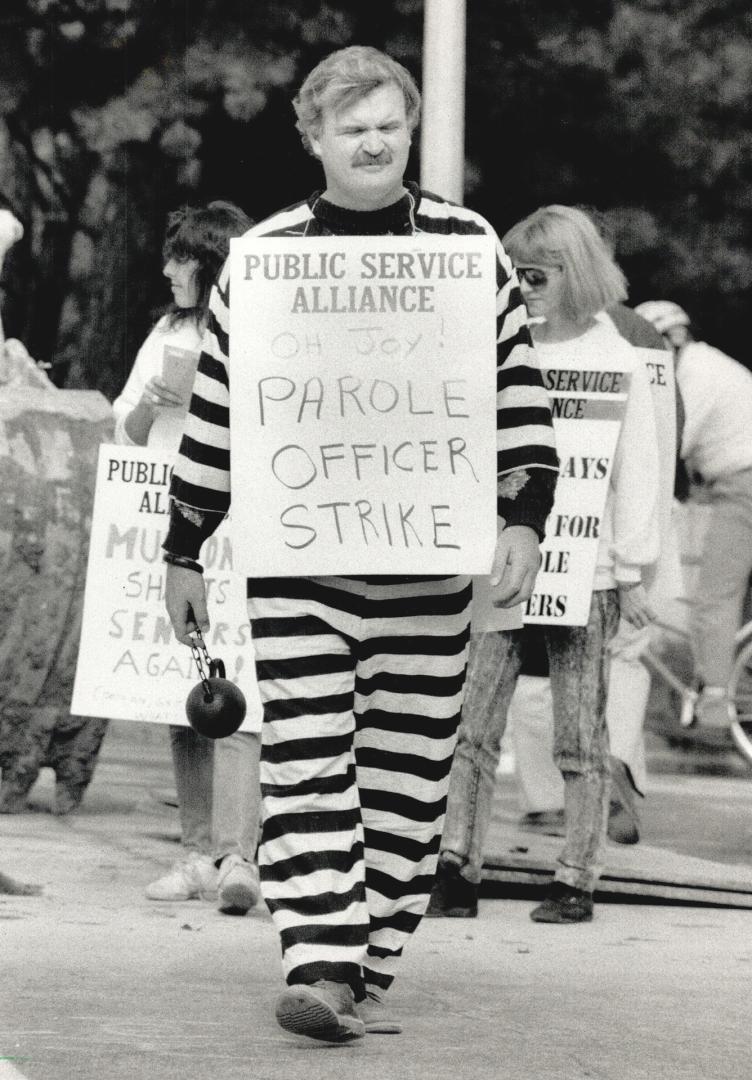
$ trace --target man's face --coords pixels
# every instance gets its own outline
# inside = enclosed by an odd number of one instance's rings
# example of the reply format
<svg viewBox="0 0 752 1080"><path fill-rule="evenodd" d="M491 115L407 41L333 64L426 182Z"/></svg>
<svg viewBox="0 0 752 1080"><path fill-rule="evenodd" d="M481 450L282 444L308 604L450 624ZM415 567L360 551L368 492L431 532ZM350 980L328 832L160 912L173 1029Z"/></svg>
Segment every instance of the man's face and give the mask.
<svg viewBox="0 0 752 1080"><path fill-rule="evenodd" d="M408 159L411 137L407 122L403 93L397 85L389 83L378 88L351 104L336 110L329 108L323 110L321 130L317 139L310 138L311 148L321 161L326 179L326 197L335 204L349 209L370 210L387 206L399 199L403 190L403 178Z"/></svg>

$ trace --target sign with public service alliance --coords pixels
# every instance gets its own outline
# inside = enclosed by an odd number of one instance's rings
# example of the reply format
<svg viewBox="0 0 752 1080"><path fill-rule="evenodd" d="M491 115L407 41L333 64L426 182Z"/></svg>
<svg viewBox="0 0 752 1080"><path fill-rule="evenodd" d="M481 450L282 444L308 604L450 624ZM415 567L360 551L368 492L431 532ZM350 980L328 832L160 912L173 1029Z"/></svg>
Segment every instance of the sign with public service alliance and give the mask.
<svg viewBox="0 0 752 1080"><path fill-rule="evenodd" d="M488 573L496 539L496 318L495 251L488 236L239 238L231 243L230 342L232 514L239 568L251 576L354 574Z"/></svg>

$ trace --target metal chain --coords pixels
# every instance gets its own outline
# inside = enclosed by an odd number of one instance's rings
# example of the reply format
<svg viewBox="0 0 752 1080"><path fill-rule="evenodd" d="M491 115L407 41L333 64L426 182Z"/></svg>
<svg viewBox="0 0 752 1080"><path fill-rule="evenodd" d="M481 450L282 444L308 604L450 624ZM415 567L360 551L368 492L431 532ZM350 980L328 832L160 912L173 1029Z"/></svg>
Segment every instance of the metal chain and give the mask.
<svg viewBox="0 0 752 1080"><path fill-rule="evenodd" d="M192 639L191 650L205 694L208 698L212 698L212 690L208 680L210 673L212 662L202 635L200 629L197 628L192 634Z"/></svg>

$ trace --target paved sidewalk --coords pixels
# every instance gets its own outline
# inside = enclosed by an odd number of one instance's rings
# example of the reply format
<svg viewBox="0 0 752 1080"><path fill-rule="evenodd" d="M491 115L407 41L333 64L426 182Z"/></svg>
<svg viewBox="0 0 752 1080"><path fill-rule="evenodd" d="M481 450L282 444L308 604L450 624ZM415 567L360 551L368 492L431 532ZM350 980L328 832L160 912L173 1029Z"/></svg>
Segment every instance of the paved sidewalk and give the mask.
<svg viewBox="0 0 752 1080"><path fill-rule="evenodd" d="M52 779L43 775L34 794L35 813L0 818L0 871L45 886L42 897L0 897L0 1057L0 1080L221 1080L350 1080L359 1075L386 1080L472 1080L507 1076L516 1080L746 1080L752 1073L749 1045L752 912L719 908L599 903L592 925L550 928L530 923L528 900L483 899L478 920L425 920L410 946L391 997L406 1026L402 1036L370 1036L356 1044L335 1048L288 1037L273 1022L273 1001L281 986L278 945L268 916L262 908L241 919L223 916L204 903L154 904L143 899L143 886L176 855L177 814L161 798L172 787L165 732L137 744L120 725L108 734L95 778L79 813L56 819L44 810ZM691 804L694 783L707 820L717 819L708 777L681 776L682 799ZM737 815L750 809L746 778L724 778L726 806L732 784ZM663 799L671 778L660 775Z"/></svg>

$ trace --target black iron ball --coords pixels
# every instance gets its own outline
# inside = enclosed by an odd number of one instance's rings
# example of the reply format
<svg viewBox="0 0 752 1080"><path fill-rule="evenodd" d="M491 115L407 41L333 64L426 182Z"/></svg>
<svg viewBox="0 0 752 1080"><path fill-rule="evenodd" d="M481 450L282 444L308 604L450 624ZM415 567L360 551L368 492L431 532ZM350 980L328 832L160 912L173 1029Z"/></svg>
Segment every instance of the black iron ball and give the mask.
<svg viewBox="0 0 752 1080"><path fill-rule="evenodd" d="M246 714L246 701L242 691L228 679L219 677L211 677L206 680L209 690L205 687L204 682L198 683L190 692L186 701L186 716L192 728L198 733L210 739L217 739L227 737L239 729Z"/></svg>

